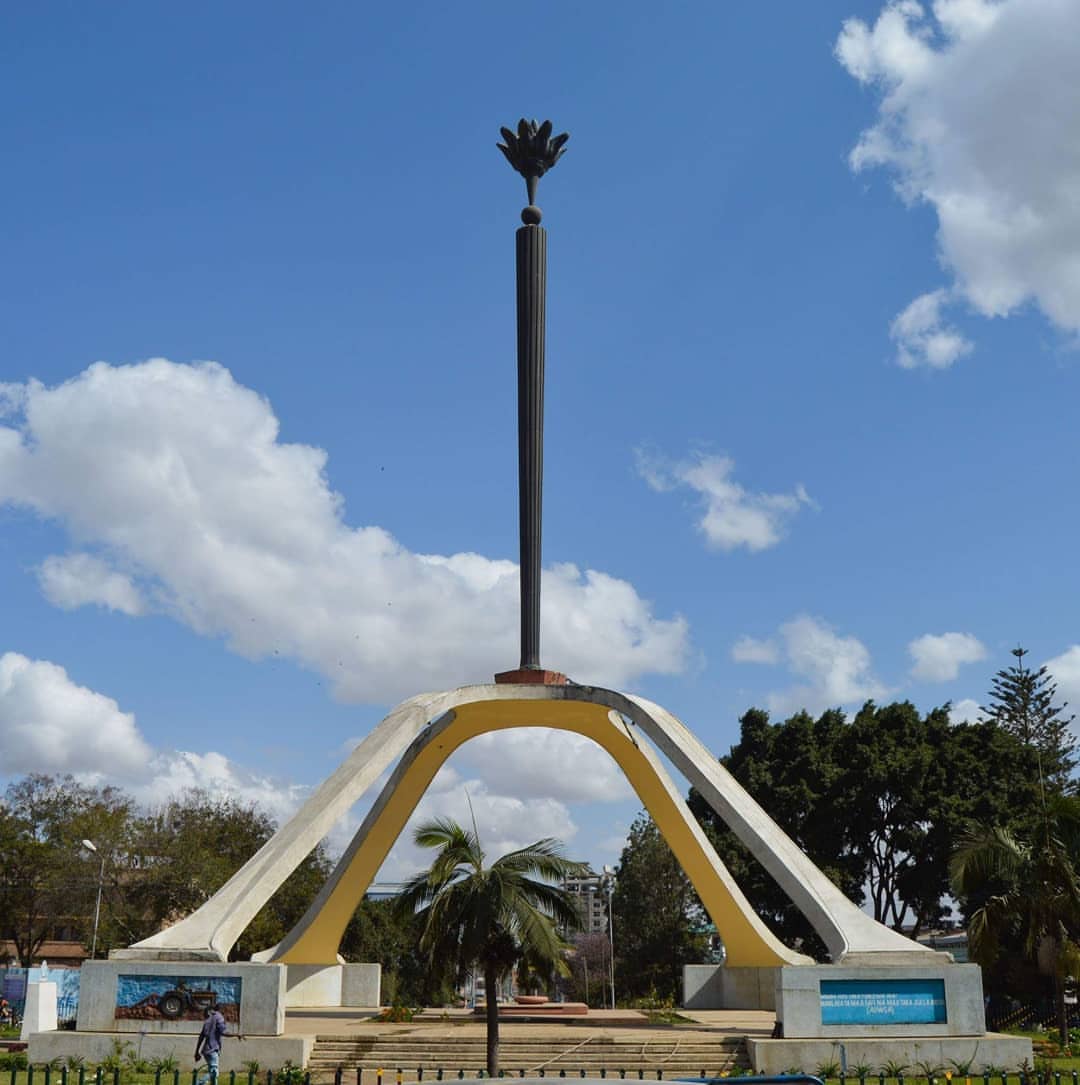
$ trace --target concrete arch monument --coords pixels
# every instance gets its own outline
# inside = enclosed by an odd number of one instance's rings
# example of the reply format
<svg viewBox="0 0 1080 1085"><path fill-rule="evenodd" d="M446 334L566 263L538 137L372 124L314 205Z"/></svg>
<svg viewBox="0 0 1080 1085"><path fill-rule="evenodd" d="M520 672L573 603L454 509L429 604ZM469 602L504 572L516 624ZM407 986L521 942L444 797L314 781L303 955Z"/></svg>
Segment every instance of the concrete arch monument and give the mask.
<svg viewBox="0 0 1080 1085"><path fill-rule="evenodd" d="M394 708L284 826L205 904L173 926L84 968L78 1030L71 1043L105 1043L109 1032L142 1029L142 1022L116 1020L120 983L226 977L238 992L243 1032L276 1040L279 1056L303 1064L307 1049L294 1052L283 1032L286 1005L371 1004L352 1000L363 983L344 976L348 968L378 970L378 965L339 966L337 950L346 923L439 767L462 743L487 731L537 725L574 731L600 744L619 764L692 880L728 949L725 967L703 966L714 1005L774 1008L785 1038L749 1042L754 1068L771 1074L795 1063L810 1065L845 1051L852 1061L879 1065L883 1058L974 1058L975 1070L991 1062L1014 1065L1031 1054L1031 1041L986 1037L979 969L926 949L875 921L845 897L677 718L644 698L574 683L540 664L541 515L547 238L535 200L537 182L563 155L568 135L553 136L552 123L520 120L516 132L503 127L500 150L526 182L528 199L516 237L521 668L496 676L496 683L415 696ZM822 966L786 948L758 918L704 835L665 769L661 755L686 777L781 886L822 937L834 963ZM251 963L228 963L229 952L258 911L333 826L389 770L390 777L327 883L293 931ZM31 1058L67 1056L66 1038L50 1037Z"/></svg>
<svg viewBox="0 0 1080 1085"><path fill-rule="evenodd" d="M205 904L178 923L115 955L121 957L223 960L256 913L336 822L399 757L400 762L309 912L280 945L258 956L261 960L291 964L333 964L340 937L375 874L440 765L465 741L487 731L537 725L574 731L599 743L620 765L684 867L723 938L731 966L768 967L813 963L783 946L756 915L696 823L650 744L654 744L689 780L784 889L822 937L834 961L865 954L933 954L866 915L832 884L682 723L659 706L638 697L586 685L479 685L409 699L390 713L292 819Z"/></svg>

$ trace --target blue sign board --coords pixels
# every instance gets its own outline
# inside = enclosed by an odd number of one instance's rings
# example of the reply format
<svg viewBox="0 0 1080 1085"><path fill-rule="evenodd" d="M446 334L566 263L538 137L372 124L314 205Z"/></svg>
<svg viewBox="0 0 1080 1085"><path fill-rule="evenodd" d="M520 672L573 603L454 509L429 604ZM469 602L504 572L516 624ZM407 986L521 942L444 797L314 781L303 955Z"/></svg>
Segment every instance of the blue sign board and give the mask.
<svg viewBox="0 0 1080 1085"><path fill-rule="evenodd" d="M821 1020L823 1025L878 1025L943 1023L947 1021L944 979L916 979L820 980Z"/></svg>

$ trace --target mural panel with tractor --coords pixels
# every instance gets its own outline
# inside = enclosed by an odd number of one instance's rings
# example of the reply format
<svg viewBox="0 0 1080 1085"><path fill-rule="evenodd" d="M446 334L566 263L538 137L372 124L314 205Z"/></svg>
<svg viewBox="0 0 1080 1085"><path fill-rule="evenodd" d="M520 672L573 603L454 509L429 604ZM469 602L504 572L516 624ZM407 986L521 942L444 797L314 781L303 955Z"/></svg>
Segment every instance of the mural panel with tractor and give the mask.
<svg viewBox="0 0 1080 1085"><path fill-rule="evenodd" d="M206 1006L212 1006L221 1012L227 1022L238 1023L242 980L238 977L179 977L175 975L119 975L118 980L115 1019L202 1021Z"/></svg>

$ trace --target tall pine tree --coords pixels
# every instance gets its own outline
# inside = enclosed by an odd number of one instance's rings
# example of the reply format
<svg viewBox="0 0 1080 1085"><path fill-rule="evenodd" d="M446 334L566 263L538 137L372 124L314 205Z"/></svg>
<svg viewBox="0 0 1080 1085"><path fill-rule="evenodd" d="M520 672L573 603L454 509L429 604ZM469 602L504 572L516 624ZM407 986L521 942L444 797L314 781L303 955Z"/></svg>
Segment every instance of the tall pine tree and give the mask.
<svg viewBox="0 0 1080 1085"><path fill-rule="evenodd" d="M989 695L991 703L980 710L984 715L1037 751L1045 784L1055 791L1064 791L1076 764L1075 741L1070 734L1070 725L1075 717L1063 715L1067 703L1055 706L1056 686L1044 665L1036 671L1024 665L1024 658L1029 652L1019 646L1011 651L1018 661L1009 668L996 672Z"/></svg>

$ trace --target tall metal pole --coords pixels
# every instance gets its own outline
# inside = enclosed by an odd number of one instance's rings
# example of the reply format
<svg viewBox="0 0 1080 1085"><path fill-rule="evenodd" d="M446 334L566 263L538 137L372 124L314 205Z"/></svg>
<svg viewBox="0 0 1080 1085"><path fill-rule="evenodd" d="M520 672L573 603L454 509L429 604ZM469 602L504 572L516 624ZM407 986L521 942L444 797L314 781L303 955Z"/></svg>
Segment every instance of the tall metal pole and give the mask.
<svg viewBox="0 0 1080 1085"><path fill-rule="evenodd" d="M521 669L540 670L540 608L545 336L546 265L547 240L546 230L538 222L524 224L516 232L518 410Z"/></svg>
<svg viewBox="0 0 1080 1085"><path fill-rule="evenodd" d="M81 842L82 846L90 852L101 857L99 871L92 939L91 959L96 958L96 945L99 926L100 909L104 876L104 871L107 854L101 853L94 842L84 838Z"/></svg>
<svg viewBox="0 0 1080 1085"><path fill-rule="evenodd" d="M540 657L541 531L542 511L546 269L546 232L540 224L543 213L534 203L538 180L561 157L568 134L551 137L552 123L520 120L516 133L507 128L500 129L506 143L498 144L511 166L526 179L529 204L521 213L523 225L516 231L518 414L521 672L543 672Z"/></svg>
<svg viewBox="0 0 1080 1085"><path fill-rule="evenodd" d="M98 933L105 864L105 855L102 855L99 872L93 929L91 959L96 959L96 945Z"/></svg>

